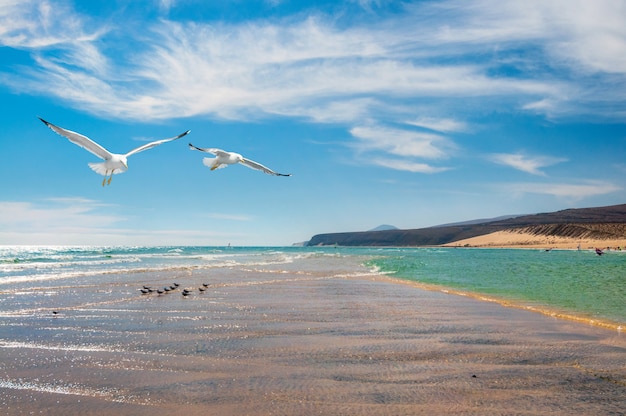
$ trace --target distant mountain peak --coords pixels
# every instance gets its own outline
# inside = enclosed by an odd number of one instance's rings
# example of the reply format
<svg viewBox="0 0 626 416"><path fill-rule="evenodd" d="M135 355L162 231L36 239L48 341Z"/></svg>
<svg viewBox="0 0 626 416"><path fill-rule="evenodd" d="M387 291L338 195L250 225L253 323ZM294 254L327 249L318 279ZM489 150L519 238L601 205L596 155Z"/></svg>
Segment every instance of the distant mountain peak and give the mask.
<svg viewBox="0 0 626 416"><path fill-rule="evenodd" d="M392 225L384 224L382 224L368 231L382 231L393 230L397 230L398 228Z"/></svg>

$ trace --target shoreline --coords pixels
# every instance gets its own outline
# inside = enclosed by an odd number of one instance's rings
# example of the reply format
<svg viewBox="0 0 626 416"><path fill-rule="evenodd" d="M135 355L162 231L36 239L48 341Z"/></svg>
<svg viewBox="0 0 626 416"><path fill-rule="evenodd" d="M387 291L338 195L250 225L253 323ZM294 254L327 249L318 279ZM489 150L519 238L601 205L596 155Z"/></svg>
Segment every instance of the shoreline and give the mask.
<svg viewBox="0 0 626 416"><path fill-rule="evenodd" d="M450 295L466 297L483 302L493 303L503 307L532 312L545 316L569 321L614 331L620 333L626 329L626 323L606 319L587 316L573 313L546 306L534 306L487 294L440 285L424 283L407 279L389 276L381 273L382 280L387 280L391 283L408 285L422 290L429 291L438 292ZM512 248L510 247L496 247L499 248Z"/></svg>

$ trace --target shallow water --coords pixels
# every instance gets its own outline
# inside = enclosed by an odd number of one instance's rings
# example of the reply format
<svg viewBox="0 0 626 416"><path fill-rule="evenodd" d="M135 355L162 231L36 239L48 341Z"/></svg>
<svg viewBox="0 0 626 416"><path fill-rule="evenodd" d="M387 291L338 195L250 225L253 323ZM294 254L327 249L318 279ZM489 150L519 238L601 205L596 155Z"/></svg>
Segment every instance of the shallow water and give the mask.
<svg viewBox="0 0 626 416"><path fill-rule="evenodd" d="M384 271L399 277L488 296L521 306L529 306L541 311L566 313L587 322L600 321L613 323L612 327L626 328L626 252L610 252L601 257L591 251L555 250L485 249L400 249L393 255L384 256L370 262Z"/></svg>
<svg viewBox="0 0 626 416"><path fill-rule="evenodd" d="M567 315L586 322L600 322L614 328L626 326L626 252L613 251L598 257L593 251L555 250L548 252L541 250L428 248L382 248L228 247L5 247L0 248L0 310L5 314L17 309L44 307L59 288L67 286L85 286L94 288L89 295L95 303L107 298L106 288L99 284L106 281L111 285L127 283L129 275L149 273L157 274L172 273L184 276L196 271L208 271L235 268L249 269L270 268L278 272L287 273L294 262L318 272L329 271L327 260L333 258L349 259L366 264L370 268L392 276L473 294L478 297L485 296L517 306L530 307L541 312ZM302 259L317 260L301 263Z"/></svg>

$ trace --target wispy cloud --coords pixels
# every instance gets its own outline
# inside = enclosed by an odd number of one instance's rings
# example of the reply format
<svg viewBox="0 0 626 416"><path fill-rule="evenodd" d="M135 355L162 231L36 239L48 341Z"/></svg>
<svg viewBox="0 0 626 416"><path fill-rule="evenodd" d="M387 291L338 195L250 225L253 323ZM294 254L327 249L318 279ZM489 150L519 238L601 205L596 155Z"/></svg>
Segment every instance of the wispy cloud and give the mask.
<svg viewBox="0 0 626 416"><path fill-rule="evenodd" d="M535 175L545 176L545 173L539 169L559 163L567 161L568 159L545 156L536 156L532 157L520 153L506 154L500 153L490 155L489 158L492 162L511 167L515 169Z"/></svg>
<svg viewBox="0 0 626 416"><path fill-rule="evenodd" d="M85 29L86 24L83 17L78 15L64 2L53 2L45 0L0 0L0 44L6 46L22 49L38 50L42 48L59 47L70 51L75 48L80 50L87 43L94 41L106 32L106 28L103 24L98 30L92 31ZM75 58L80 55L74 54Z"/></svg>
<svg viewBox="0 0 626 416"><path fill-rule="evenodd" d="M172 7L176 4L176 0L158 0L159 6L160 11L164 13L168 13Z"/></svg>
<svg viewBox="0 0 626 416"><path fill-rule="evenodd" d="M468 127L467 123L448 118L443 118L439 119L435 118L418 118L412 121L407 121L406 124L424 128L427 129L446 133L447 132L460 132L467 131Z"/></svg>
<svg viewBox="0 0 626 416"><path fill-rule="evenodd" d="M242 233L191 229L163 229L147 230L127 228L122 225L129 224L128 218L112 214L103 214L104 210L111 211L115 206L97 201L78 197L52 198L35 202L11 201L0 201L0 244L97 244L102 245L119 244L140 245L171 244L203 244L220 242L225 240L241 238ZM224 214L210 214L210 218L234 221L249 221L250 217Z"/></svg>
<svg viewBox="0 0 626 416"><path fill-rule="evenodd" d="M446 167L436 167L425 163L421 163L408 160L385 158L377 158L370 160L370 163L374 165L391 169L419 173L424 173L429 174L442 172L451 169Z"/></svg>
<svg viewBox="0 0 626 416"><path fill-rule="evenodd" d="M13 201L0 201L0 224L5 231L28 232L35 230L40 231L44 229L48 232L91 229L104 229L124 220L123 217L107 214L103 214L98 211L102 208L111 206L95 201L82 198L53 198L37 203Z"/></svg>
<svg viewBox="0 0 626 416"><path fill-rule="evenodd" d="M350 130L351 135L358 140L353 146L360 155L359 159L364 163L405 171L425 173L436 173L449 169L445 167L436 167L416 159L436 160L447 159L456 146L445 137L437 134L398 129L373 125L355 127Z"/></svg>
<svg viewBox="0 0 626 416"><path fill-rule="evenodd" d="M126 218L114 215L101 213L104 207L110 210L111 206L100 202L82 198L52 198L38 202L6 201L0 201L0 244L93 244L95 240L102 244L107 244L115 240L115 236L124 235L116 233L112 229Z"/></svg>
<svg viewBox="0 0 626 416"><path fill-rule="evenodd" d="M449 156L448 152L454 148L453 144L443 136L435 134L412 131L378 126L364 126L360 127L354 127L350 131L353 137L359 139L359 144L356 146L362 151L380 150L393 155L407 157L416 157L428 159L443 159Z"/></svg>
<svg viewBox="0 0 626 416"><path fill-rule="evenodd" d="M549 195L560 198L565 198L575 200L580 200L588 197L608 194L622 190L622 188L609 182L597 181L587 181L579 183L512 183L500 186L509 194L542 194Z"/></svg>
<svg viewBox="0 0 626 416"><path fill-rule="evenodd" d="M247 215L241 215L225 213L208 213L207 212L206 217L220 220L235 221L244 222L251 221L253 218Z"/></svg>

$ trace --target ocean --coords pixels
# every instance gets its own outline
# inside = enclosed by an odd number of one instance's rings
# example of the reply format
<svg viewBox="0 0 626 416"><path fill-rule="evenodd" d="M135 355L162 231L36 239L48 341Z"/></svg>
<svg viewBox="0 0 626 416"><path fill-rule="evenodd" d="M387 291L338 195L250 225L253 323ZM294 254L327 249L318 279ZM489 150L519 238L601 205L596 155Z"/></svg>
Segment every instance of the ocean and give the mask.
<svg viewBox="0 0 626 416"><path fill-rule="evenodd" d="M77 287L93 287L99 289L91 292L95 302L103 297L103 286L128 285L134 289L145 284L172 276L184 283L185 277L197 271L263 269L287 273L303 267L300 260L307 259L306 267L321 273L335 273L327 260L340 258L348 271L363 265L373 272L416 282L428 288L541 312L620 329L626 327L626 252L610 251L601 257L588 250L480 249L456 248L357 248L335 247L54 247L18 247L2 246L0 250L0 315L24 314L39 310L46 311L72 303L72 295ZM137 295L132 289L128 294Z"/></svg>

